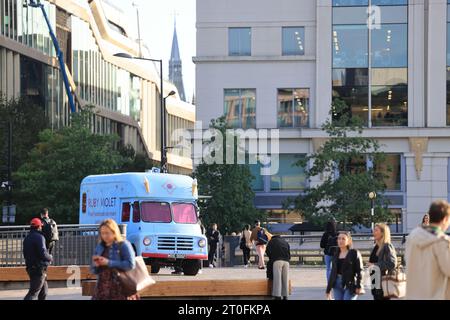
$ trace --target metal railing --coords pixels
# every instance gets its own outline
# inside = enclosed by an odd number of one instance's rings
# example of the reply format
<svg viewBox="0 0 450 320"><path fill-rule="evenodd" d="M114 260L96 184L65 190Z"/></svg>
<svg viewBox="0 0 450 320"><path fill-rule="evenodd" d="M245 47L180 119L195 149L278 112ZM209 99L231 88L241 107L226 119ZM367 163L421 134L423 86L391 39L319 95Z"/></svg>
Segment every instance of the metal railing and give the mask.
<svg viewBox="0 0 450 320"><path fill-rule="evenodd" d="M59 239L56 243L53 252L53 260L52 265L58 266L61 265L89 265L96 245L98 240L98 225L58 225ZM23 242L25 238L29 233L30 226L10 226L6 227L0 226L0 267L5 267L24 266L25 262L23 254Z"/></svg>
<svg viewBox="0 0 450 320"><path fill-rule="evenodd" d="M290 244L291 258L291 264L302 264L320 265L324 264L324 255L323 250L320 246L320 241L323 233L318 234L304 235L280 235ZM353 247L359 250L364 260L368 260L371 252L374 246L374 240L372 234L352 234L353 243ZM397 252L397 254L400 263L403 263L404 250L406 239L408 234L399 233L391 235L391 241ZM235 256L238 257L239 263L241 263L242 251L239 247L235 247ZM257 256L255 248L252 248L251 253L251 260L256 262Z"/></svg>

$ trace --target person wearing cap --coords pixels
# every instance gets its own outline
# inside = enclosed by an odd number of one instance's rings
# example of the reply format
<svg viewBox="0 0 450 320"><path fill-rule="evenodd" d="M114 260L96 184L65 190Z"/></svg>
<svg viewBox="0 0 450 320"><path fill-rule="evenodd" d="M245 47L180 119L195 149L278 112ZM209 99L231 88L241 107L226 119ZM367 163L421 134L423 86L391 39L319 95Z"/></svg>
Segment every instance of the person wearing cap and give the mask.
<svg viewBox="0 0 450 320"><path fill-rule="evenodd" d="M45 239L42 233L43 222L38 218L33 218L30 223L30 232L24 240L23 247L23 253L26 265L26 270L30 279L30 288L24 300L45 300L48 292L47 279L47 268L52 260L52 256L47 251Z"/></svg>

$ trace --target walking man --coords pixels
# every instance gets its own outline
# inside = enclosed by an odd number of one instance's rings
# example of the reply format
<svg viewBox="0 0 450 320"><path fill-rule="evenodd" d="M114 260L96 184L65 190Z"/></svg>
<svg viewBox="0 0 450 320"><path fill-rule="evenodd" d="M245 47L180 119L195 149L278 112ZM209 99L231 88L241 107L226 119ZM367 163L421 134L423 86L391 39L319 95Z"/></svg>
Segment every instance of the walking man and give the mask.
<svg viewBox="0 0 450 320"><path fill-rule="evenodd" d="M450 225L450 206L448 202L444 200L437 200L430 205L429 212L429 225L419 226L411 232L406 242L406 249L405 253L407 277L406 292L406 300L450 300L450 239L445 233Z"/></svg>
<svg viewBox="0 0 450 320"><path fill-rule="evenodd" d="M271 239L268 244L266 250L266 254L268 255L269 259L267 266L267 278L273 280L272 291L272 295L277 301L282 299L287 300L289 295L289 262L291 257L290 252L290 247L286 240L285 240L278 235L274 235Z"/></svg>
<svg viewBox="0 0 450 320"><path fill-rule="evenodd" d="M209 266L210 268L214 268L214 258L217 250L217 246L219 242L220 237L220 233L219 233L217 224L213 223L210 230L208 230L207 235L206 234L208 241L209 247L208 256Z"/></svg>
<svg viewBox="0 0 450 320"><path fill-rule="evenodd" d="M30 232L24 240L23 247L23 253L26 264L26 270L30 279L30 287L29 291L23 300L45 300L48 292L47 279L47 268L52 260L52 256L47 251L45 243L45 239L41 232L42 232L42 221L38 218L31 219L31 228Z"/></svg>
<svg viewBox="0 0 450 320"><path fill-rule="evenodd" d="M48 209L44 208L41 214L41 220L43 225L42 228L42 232L45 238L46 242L46 246L48 250L49 254L53 254L53 250L55 246L56 241L59 241L59 237L57 225L55 221L49 217Z"/></svg>

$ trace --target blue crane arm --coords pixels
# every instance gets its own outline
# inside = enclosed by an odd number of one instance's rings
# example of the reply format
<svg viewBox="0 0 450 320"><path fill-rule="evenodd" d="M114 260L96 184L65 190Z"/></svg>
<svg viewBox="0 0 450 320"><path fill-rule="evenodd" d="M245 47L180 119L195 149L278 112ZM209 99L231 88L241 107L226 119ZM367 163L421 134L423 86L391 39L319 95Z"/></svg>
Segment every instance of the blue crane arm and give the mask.
<svg viewBox="0 0 450 320"><path fill-rule="evenodd" d="M66 70L64 60L63 54L61 50L57 39L51 25L50 21L46 12L43 4L38 1L34 0L30 0L29 6L34 7L40 7L49 30L50 35L56 51L59 63L63 77L65 88L68 98L69 105L72 113L76 113L76 109L73 96L71 90Z"/></svg>

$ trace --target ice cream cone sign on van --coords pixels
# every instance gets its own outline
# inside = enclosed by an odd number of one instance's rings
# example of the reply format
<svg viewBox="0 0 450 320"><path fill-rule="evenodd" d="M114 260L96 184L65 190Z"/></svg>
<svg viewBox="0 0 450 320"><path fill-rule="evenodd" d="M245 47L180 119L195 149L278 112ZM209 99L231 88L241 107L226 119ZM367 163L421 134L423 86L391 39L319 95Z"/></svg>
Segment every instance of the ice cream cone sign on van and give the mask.
<svg viewBox="0 0 450 320"><path fill-rule="evenodd" d="M201 260L207 260L207 240L201 231L197 203L198 196L197 181L188 176L153 172L143 173L125 173L105 175L92 175L83 179L80 189L80 224L99 224L104 220L109 218L113 219L119 224L127 224L127 238L132 244L136 254L142 256L151 267L152 273L157 273L161 266L174 265L181 266L185 275L196 275L200 268Z"/></svg>

